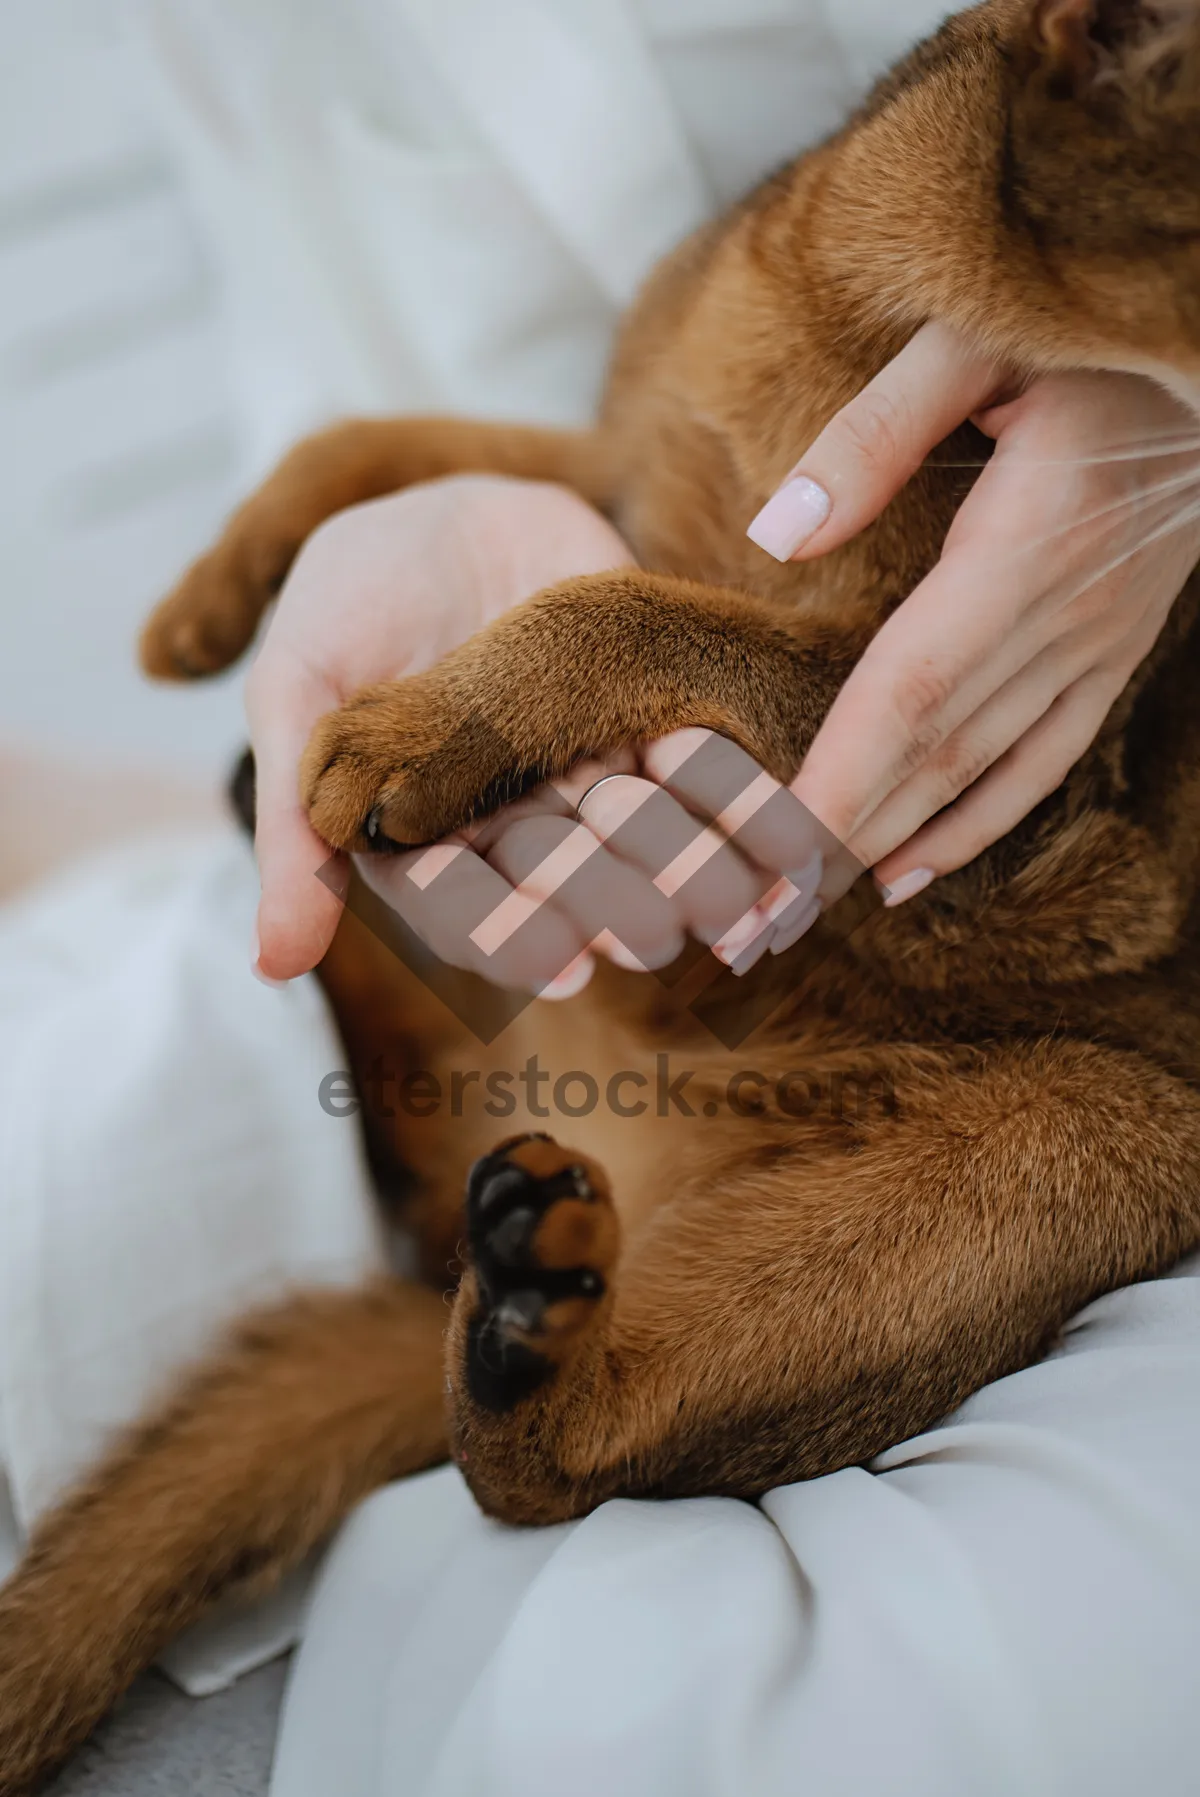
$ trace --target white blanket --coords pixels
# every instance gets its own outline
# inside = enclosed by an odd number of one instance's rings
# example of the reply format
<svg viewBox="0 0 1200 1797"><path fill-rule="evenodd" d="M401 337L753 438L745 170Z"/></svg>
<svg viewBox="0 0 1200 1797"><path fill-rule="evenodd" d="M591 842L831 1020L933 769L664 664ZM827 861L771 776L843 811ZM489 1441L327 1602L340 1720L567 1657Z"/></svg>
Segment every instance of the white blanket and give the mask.
<svg viewBox="0 0 1200 1797"><path fill-rule="evenodd" d="M847 1797L874 1788L923 1797L1183 1796L1196 1790L1194 1718L1200 1687L1200 1259L1174 1277L1104 1297L1077 1319L1054 1356L974 1398L942 1428L859 1469L775 1492L758 1508L718 1499L662 1504L612 1502L578 1525L514 1532L484 1521L452 1468L380 1492L347 1525L324 1563L285 1713L272 1797L666 1797ZM318 1082L343 1060L315 983L270 992L245 970L256 882L248 851L232 834L125 850L10 912L0 931L0 1442L17 1523L24 1526L104 1440L247 1303L305 1281L353 1279L384 1260L354 1127L320 1110ZM295 1636L303 1580L279 1604L196 1630L169 1662L189 1690L210 1689Z"/></svg>
<svg viewBox="0 0 1200 1797"><path fill-rule="evenodd" d="M248 466L263 467L312 426L354 411L447 411L552 422L583 422L592 415L618 315L656 259L786 159L837 126L871 79L949 10L948 0L131 0L164 101L161 120L185 158L229 311Z"/></svg>
<svg viewBox="0 0 1200 1797"><path fill-rule="evenodd" d="M772 1493L759 1509L727 1500L607 1504L581 1523L535 1532L506 1531L477 1515L455 1471L439 1471L377 1495L350 1522L326 1563L289 1693L271 1797L732 1797L1084 1797L1191 1797L1197 1787L1195 1719L1200 1683L1200 1262L1186 1275L1116 1293L1089 1307L1051 1359L978 1395L943 1427L882 1456L871 1471L855 1469Z"/></svg>
<svg viewBox="0 0 1200 1797"><path fill-rule="evenodd" d="M280 992L257 984L247 969L258 882L249 848L231 828L214 834L156 841L109 855L7 911L0 925L0 1445L11 1523L22 1532L71 1477L209 1345L230 1319L294 1286L357 1279L382 1262L382 1244L357 1135L326 1116L316 1098L321 1078L343 1061L317 982L307 978ZM295 1586L277 1602L222 1629L209 1624L169 1656L169 1669L192 1691L210 1690L295 1637Z"/></svg>

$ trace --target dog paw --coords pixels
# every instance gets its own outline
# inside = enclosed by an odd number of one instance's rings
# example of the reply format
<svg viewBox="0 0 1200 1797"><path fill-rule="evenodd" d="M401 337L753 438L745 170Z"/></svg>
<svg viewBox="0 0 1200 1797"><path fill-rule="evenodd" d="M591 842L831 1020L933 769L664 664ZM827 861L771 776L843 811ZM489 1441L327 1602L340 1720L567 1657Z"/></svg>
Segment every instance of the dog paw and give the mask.
<svg viewBox="0 0 1200 1797"><path fill-rule="evenodd" d="M481 714L466 712L452 686L435 670L404 681L368 688L316 725L301 764L301 789L314 830L333 847L361 851L388 851L430 842L518 796L529 782L517 774L515 752Z"/></svg>
<svg viewBox="0 0 1200 1797"><path fill-rule="evenodd" d="M250 644L263 612L279 591L299 547L291 530L239 530L231 527L223 538L187 570L171 593L153 610L140 635L139 658L143 670L155 679L185 681L206 677L229 667Z"/></svg>
<svg viewBox="0 0 1200 1797"><path fill-rule="evenodd" d="M597 1323L618 1253L618 1226L606 1180L596 1164L542 1135L517 1137L474 1164L467 1183L467 1235L478 1300L467 1331L467 1384L471 1397L491 1410L507 1409L551 1375Z"/></svg>

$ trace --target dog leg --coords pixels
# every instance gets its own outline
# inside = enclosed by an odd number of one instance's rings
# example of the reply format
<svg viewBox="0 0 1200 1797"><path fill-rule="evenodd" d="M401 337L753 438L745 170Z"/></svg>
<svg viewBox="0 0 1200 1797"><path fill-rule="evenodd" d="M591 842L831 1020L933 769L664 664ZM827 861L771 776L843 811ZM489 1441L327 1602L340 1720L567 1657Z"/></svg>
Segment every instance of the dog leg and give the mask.
<svg viewBox="0 0 1200 1797"><path fill-rule="evenodd" d="M303 1296L242 1326L228 1352L197 1372L163 1412L140 1427L37 1529L21 1567L0 1593L0 1795L11 1797L28 1790L81 1741L131 1681L175 1635L220 1598L260 1595L319 1543L358 1500L383 1482L446 1457L441 1343L447 1312L440 1293L394 1281L351 1292Z"/></svg>
<svg viewBox="0 0 1200 1797"><path fill-rule="evenodd" d="M600 439L596 434L435 418L349 420L302 441L230 519L216 545L197 560L148 619L141 636L140 655L145 672L162 679L192 679L216 672L231 664L249 644L265 608L279 590L302 544L322 522L345 508L423 482L458 473L491 473L564 484L602 509L608 501L610 479Z"/></svg>

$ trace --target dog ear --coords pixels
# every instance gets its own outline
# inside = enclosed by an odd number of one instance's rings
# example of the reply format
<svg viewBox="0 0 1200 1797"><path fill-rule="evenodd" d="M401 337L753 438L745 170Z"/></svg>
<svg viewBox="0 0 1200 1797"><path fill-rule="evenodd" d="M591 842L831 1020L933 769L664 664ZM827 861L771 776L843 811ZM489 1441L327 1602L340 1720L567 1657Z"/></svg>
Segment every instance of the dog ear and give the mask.
<svg viewBox="0 0 1200 1797"><path fill-rule="evenodd" d="M1038 55L1064 86L1081 95L1102 77L1119 70L1130 52L1151 49L1158 38L1178 33L1182 16L1193 10L1186 0L1161 0L1159 5L1145 0L1036 0L1033 13L1033 34Z"/></svg>

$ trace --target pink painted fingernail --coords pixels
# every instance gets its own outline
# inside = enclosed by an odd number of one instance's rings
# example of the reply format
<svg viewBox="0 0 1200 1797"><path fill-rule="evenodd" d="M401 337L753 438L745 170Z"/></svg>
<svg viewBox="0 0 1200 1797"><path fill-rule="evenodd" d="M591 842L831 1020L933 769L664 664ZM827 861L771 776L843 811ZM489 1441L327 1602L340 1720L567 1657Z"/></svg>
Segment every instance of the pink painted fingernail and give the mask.
<svg viewBox="0 0 1200 1797"><path fill-rule="evenodd" d="M290 983L285 980L279 980L265 974L260 963L260 943L258 933L256 929L252 940L251 957L251 973L263 985L274 988L284 988Z"/></svg>
<svg viewBox="0 0 1200 1797"><path fill-rule="evenodd" d="M901 876L891 885L882 888L885 907L894 908L902 904L925 889L935 878L934 871L928 868L916 868Z"/></svg>
<svg viewBox="0 0 1200 1797"><path fill-rule="evenodd" d="M805 544L828 519L832 504L830 495L817 483L802 475L792 477L772 496L750 524L746 533L750 540L781 562L786 562Z"/></svg>
<svg viewBox="0 0 1200 1797"><path fill-rule="evenodd" d="M773 942L774 930L767 924L753 940L748 948L742 951L730 964L731 970L736 977L742 977L752 969L763 957Z"/></svg>
<svg viewBox="0 0 1200 1797"><path fill-rule="evenodd" d="M727 965L732 965L765 933L769 933L771 928L770 922L756 905L726 931L712 946L712 952Z"/></svg>
<svg viewBox="0 0 1200 1797"><path fill-rule="evenodd" d="M812 927L821 913L820 902L814 899L786 928L779 931L771 946L773 955L778 955L787 951Z"/></svg>
<svg viewBox="0 0 1200 1797"><path fill-rule="evenodd" d="M585 952L578 956L538 993L539 998L557 1002L569 999L577 995L585 988L591 979L595 964L591 955Z"/></svg>
<svg viewBox="0 0 1200 1797"><path fill-rule="evenodd" d="M823 872L823 858L817 850L803 869L794 874L784 875L777 884L760 902L760 908L771 923L779 924L791 911L799 915L799 909L811 902L820 884Z"/></svg>
<svg viewBox="0 0 1200 1797"><path fill-rule="evenodd" d="M821 850L817 848L799 871L788 871L785 876L799 889L804 892L816 892L820 885L825 871L824 857Z"/></svg>

